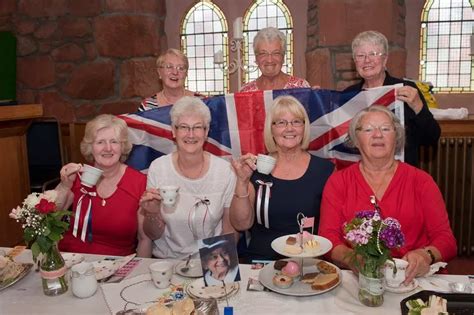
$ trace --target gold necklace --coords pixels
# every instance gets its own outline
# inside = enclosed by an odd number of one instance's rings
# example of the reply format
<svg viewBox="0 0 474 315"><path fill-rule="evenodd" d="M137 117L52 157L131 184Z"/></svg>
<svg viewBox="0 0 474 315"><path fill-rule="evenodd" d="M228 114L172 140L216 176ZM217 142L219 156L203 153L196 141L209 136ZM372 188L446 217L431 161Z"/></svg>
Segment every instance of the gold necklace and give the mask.
<svg viewBox="0 0 474 315"><path fill-rule="evenodd" d="M183 88L182 93L182 95L180 96L174 101L170 101L166 95L165 94L163 89L161 92L162 96L166 103L167 104L174 104L174 102L176 102L176 101L184 96L185 96L185 92Z"/></svg>
<svg viewBox="0 0 474 315"><path fill-rule="evenodd" d="M199 172L196 177L187 176L183 170L180 164L179 159L179 154L177 157L177 163L176 163L178 167L179 172L185 177L191 179L196 179L200 178L204 168L205 160L205 159L204 155L202 161L201 166Z"/></svg>
<svg viewBox="0 0 474 315"><path fill-rule="evenodd" d="M362 174L369 186L372 190L376 197L380 200L379 192L385 183L387 177L389 177L393 176L393 171L395 164L396 166L396 162L395 159L383 175L382 173L382 178L380 183L376 187L374 184L372 179L370 178L372 177L365 169L365 168L363 164L361 164L361 170Z"/></svg>

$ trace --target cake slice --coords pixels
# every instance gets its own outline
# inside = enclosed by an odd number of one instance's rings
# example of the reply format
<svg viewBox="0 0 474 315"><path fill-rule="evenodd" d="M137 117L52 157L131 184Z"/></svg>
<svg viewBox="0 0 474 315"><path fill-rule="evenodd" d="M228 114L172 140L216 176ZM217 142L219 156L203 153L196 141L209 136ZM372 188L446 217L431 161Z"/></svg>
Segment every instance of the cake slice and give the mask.
<svg viewBox="0 0 474 315"><path fill-rule="evenodd" d="M312 283L311 288L314 290L325 290L330 288L337 284L339 280L339 275L336 273L333 273L329 274L319 274L316 278Z"/></svg>
<svg viewBox="0 0 474 315"><path fill-rule="evenodd" d="M318 276L320 274L317 272L312 272L314 273L310 273L304 274L301 280L303 282L308 284L312 284Z"/></svg>
<svg viewBox="0 0 474 315"><path fill-rule="evenodd" d="M321 272L325 274L332 274L337 273L337 271L335 267L328 263L324 261L319 261L316 265L320 272Z"/></svg>

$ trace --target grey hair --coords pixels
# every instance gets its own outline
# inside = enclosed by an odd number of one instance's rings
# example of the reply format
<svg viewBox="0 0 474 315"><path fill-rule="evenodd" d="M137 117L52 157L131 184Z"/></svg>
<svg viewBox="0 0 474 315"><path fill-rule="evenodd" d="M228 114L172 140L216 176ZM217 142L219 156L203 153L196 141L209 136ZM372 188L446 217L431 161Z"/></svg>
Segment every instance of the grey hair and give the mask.
<svg viewBox="0 0 474 315"><path fill-rule="evenodd" d="M303 136L300 147L304 150L308 149L309 144L310 136L310 125L309 120L306 109L304 107L297 99L291 96L287 95L283 95L274 99L273 103L266 115L265 121L264 132L264 142L268 153L273 153L277 151L277 145L274 138L272 134L272 125L275 118L283 113L290 113L297 118L305 120L304 127Z"/></svg>
<svg viewBox="0 0 474 315"><path fill-rule="evenodd" d="M170 111L171 121L173 125L177 125L178 121L181 116L190 115L195 115L199 116L203 119L207 129L210 125L211 119L211 114L209 108L202 101L202 100L196 97L188 96L184 96L174 103Z"/></svg>
<svg viewBox="0 0 474 315"><path fill-rule="evenodd" d="M120 160L122 163L126 160L132 148L132 145L128 138L128 129L127 125L124 120L110 114L103 114L96 117L87 123L85 129L85 133L83 138L80 144L80 149L81 153L88 162L94 162L94 158L92 152L92 146L96 138L98 131L104 128L112 128L114 131L118 141L122 143L122 150Z"/></svg>
<svg viewBox="0 0 474 315"><path fill-rule="evenodd" d="M282 54L285 55L286 51L286 38L285 34L276 28L274 27L266 27L268 28L264 28L257 32L256 36L254 38L253 42L253 46L254 54L257 55L257 46L262 42L271 42L276 40L280 41Z"/></svg>
<svg viewBox="0 0 474 315"><path fill-rule="evenodd" d="M357 129L361 127L360 122L365 115L372 112L378 112L386 114L390 119L394 127L396 135L395 140L395 152L396 154L400 153L405 144L405 130L400 121L398 117L391 111L384 106L378 105L373 105L359 111L352 119L349 126L348 135L346 139L346 145L349 147L354 148L358 147L357 135Z"/></svg>
<svg viewBox="0 0 474 315"><path fill-rule="evenodd" d="M364 44L370 43L371 44L382 47L384 55L388 53L388 42L386 37L381 33L377 31L373 31L371 30L369 31L361 32L353 39L352 44L352 52L354 53L355 50L360 46Z"/></svg>

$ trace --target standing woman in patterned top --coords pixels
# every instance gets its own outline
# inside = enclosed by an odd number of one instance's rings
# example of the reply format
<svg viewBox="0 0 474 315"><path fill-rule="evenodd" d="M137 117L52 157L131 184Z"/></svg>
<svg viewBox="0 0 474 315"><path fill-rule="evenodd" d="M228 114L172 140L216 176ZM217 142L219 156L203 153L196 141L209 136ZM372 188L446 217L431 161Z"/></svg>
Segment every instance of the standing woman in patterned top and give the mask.
<svg viewBox="0 0 474 315"><path fill-rule="evenodd" d="M286 50L286 36L276 28L272 27L267 27L258 32L254 39L253 45L254 53L256 57L256 63L262 75L254 81L252 81L243 86L240 91L245 92L261 90L288 89L293 88L309 88L310 86L306 80L289 75L281 71Z"/></svg>
<svg viewBox="0 0 474 315"><path fill-rule="evenodd" d="M173 104L184 96L201 96L200 94L185 89L185 81L189 65L188 58L179 50L171 48L169 49L158 57L156 62L157 66L157 72L162 83L162 87L163 89L152 96L143 100L138 109L139 111L143 111Z"/></svg>

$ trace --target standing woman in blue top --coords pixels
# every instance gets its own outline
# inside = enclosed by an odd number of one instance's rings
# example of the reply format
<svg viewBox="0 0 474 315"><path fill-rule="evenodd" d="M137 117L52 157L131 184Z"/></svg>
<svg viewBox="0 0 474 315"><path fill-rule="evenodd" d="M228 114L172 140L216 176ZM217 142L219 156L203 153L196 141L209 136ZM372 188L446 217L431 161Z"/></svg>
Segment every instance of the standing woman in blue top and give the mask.
<svg viewBox="0 0 474 315"><path fill-rule="evenodd" d="M273 251L270 244L276 238L284 235L297 233L299 229L297 221L297 216L300 211L308 217L315 217L314 231L318 228L320 205L323 188L334 167L331 162L307 153L310 137L310 122L305 109L298 100L290 96L281 96L275 99L271 109L267 112L264 130L264 140L268 154L276 158L276 164L272 172L267 176L254 171L256 157L251 154L247 154L232 162L237 176L237 182L235 192L230 209L230 220L235 229L240 231L249 230L251 238L245 253L240 253L240 257L248 259L278 259L278 254ZM269 197L266 203L266 195Z"/></svg>

